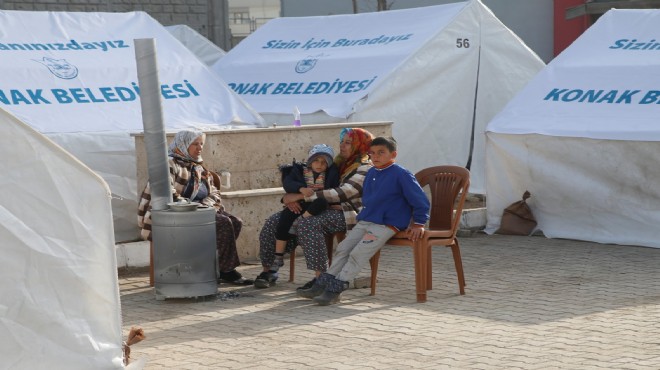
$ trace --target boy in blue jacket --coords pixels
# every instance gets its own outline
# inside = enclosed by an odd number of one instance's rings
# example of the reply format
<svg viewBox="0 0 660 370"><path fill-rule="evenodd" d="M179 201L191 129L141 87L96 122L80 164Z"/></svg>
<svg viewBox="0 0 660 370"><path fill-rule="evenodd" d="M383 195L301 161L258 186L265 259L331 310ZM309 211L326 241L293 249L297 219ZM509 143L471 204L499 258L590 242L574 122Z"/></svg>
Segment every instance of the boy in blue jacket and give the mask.
<svg viewBox="0 0 660 370"><path fill-rule="evenodd" d="M397 144L393 137L377 137L371 142L369 154L374 167L368 170L363 186L363 207L357 217L358 223L338 246L332 264L327 271L320 276L311 288L298 291L298 295L305 298L312 298L318 305L329 305L339 302L341 293L348 288L349 281L353 280L364 266L368 264L371 257L398 231L407 230L408 238L414 241L422 237L424 233L424 226L429 218L430 204L426 195L413 174L394 162L397 154Z"/></svg>

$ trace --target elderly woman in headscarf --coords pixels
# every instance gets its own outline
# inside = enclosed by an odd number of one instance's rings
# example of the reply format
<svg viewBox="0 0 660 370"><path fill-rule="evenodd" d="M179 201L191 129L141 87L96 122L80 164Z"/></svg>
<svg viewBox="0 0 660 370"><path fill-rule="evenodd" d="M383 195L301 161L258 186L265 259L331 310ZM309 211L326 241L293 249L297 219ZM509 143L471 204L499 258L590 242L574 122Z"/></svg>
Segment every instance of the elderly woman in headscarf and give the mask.
<svg viewBox="0 0 660 370"><path fill-rule="evenodd" d="M251 285L253 281L242 277L236 268L240 263L236 247L236 242L242 227L242 221L237 217L226 212L222 203L219 191L220 184L215 184L211 173L204 167L201 155L206 136L203 132L195 130L185 130L177 133L169 147L168 156L170 179L174 201L187 200L194 202L198 202L204 206L216 208L216 244L218 259L218 280L237 285ZM151 240L151 210L150 206L151 196L148 182L141 197L138 209L138 224L141 229L141 236L146 240Z"/></svg>
<svg viewBox="0 0 660 370"><path fill-rule="evenodd" d="M362 185L368 169L372 166L367 153L374 135L360 128L344 128L340 133L340 151L334 160L340 172L340 186L335 188L316 191L311 197L305 197L299 193L286 193L282 201L291 211L299 213L300 209L299 200L312 201L318 198L324 198L330 205L335 204L325 211L315 216L298 218L298 224L296 228L296 237L291 239L287 244L285 252L292 253L297 245L302 246L308 270L314 270L316 278L328 268L328 259L325 236L349 230L356 224L356 216L362 205ZM267 288L275 284L278 277L278 270L280 265L276 263L275 252L276 232L280 211L267 219L260 233L260 255L263 271L254 281L255 288ZM298 289L306 289L311 287L314 283L314 279Z"/></svg>

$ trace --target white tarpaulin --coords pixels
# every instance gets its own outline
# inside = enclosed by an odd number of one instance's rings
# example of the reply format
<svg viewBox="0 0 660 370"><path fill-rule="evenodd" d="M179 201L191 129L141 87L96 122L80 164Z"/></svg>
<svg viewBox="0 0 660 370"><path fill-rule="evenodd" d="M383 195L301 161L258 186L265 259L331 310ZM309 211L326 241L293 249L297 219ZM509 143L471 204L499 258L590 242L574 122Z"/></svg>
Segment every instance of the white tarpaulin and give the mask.
<svg viewBox="0 0 660 370"><path fill-rule="evenodd" d="M487 133L487 187L488 231L495 231L499 225L503 208L520 198L525 189L532 193L529 203L538 219L540 229L549 237L579 239L599 242L660 247L657 231L660 205L660 167L655 159L660 143L660 90L658 84L660 77L660 10L610 10L549 65L489 123Z"/></svg>
<svg viewBox="0 0 660 370"><path fill-rule="evenodd" d="M0 369L122 369L122 328L109 187L101 178L75 158L27 125L0 108L0 124L4 132L0 137L0 146L6 148L0 187L0 237L2 248L0 272L0 318Z"/></svg>
<svg viewBox="0 0 660 370"><path fill-rule="evenodd" d="M165 27L170 33L202 61L206 66L211 66L217 62L222 57L226 54L226 52L199 33L187 25L174 25Z"/></svg>
<svg viewBox="0 0 660 370"><path fill-rule="evenodd" d="M213 73L154 19L142 12L122 13L87 13L0 11L0 69L3 77L0 83L0 105L37 130L50 136L91 168L99 172L109 184L116 199L113 203L116 236L119 241L137 239L136 213L137 198L134 144L129 133L143 131L133 39L156 38L165 125L169 131L193 127L204 129L227 128L232 125L251 126L262 124L261 117L229 89L224 82Z"/></svg>
<svg viewBox="0 0 660 370"><path fill-rule="evenodd" d="M266 23L224 56L212 67L232 88L271 123L291 124L293 108L297 106L303 114L302 123L357 121L394 121L393 133L399 144L399 163L414 171L437 164L453 164L465 166L472 153L472 192L482 192L483 178L484 129L486 124L527 81L543 67L543 62L494 16L480 1L474 1L403 10L347 15L312 17L278 18ZM475 128L474 152L471 147L473 124Z"/></svg>

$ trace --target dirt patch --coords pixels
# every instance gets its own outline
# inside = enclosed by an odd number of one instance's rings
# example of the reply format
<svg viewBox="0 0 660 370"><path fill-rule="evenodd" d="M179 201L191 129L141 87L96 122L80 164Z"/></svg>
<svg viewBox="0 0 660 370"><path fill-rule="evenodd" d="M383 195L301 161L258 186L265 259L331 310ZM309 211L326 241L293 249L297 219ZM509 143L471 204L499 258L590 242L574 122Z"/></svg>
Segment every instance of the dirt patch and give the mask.
<svg viewBox="0 0 660 370"><path fill-rule="evenodd" d="M139 276L145 276L149 274L149 266L146 266L142 267L122 267L118 268L118 276L122 278L134 277Z"/></svg>

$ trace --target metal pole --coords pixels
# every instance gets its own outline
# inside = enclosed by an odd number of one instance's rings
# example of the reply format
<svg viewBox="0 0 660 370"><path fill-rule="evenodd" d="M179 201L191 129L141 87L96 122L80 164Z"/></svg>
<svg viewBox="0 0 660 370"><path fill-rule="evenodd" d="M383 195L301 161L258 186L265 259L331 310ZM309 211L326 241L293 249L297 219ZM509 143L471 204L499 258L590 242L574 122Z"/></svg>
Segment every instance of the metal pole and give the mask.
<svg viewBox="0 0 660 370"><path fill-rule="evenodd" d="M208 4L209 10L208 23L209 25L208 38L217 45L224 50L227 51L232 47L230 40L231 32L228 25L229 21L229 17L228 0L209 0Z"/></svg>

